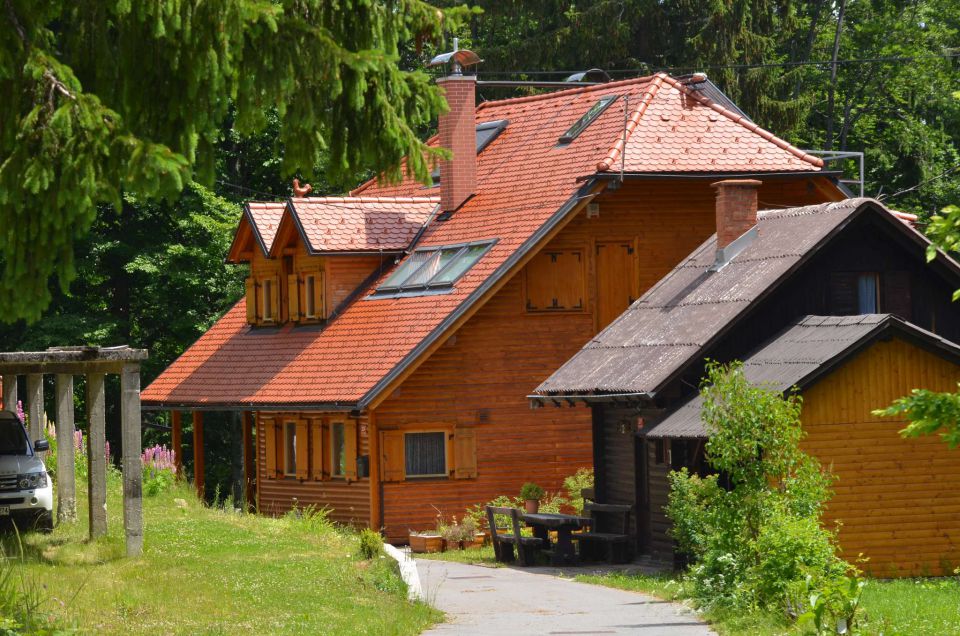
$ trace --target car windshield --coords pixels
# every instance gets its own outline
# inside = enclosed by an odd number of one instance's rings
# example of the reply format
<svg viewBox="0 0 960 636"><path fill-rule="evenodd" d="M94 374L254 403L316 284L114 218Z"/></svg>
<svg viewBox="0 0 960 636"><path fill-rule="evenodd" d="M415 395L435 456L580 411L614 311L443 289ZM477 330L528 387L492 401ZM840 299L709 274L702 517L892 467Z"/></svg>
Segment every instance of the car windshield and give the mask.
<svg viewBox="0 0 960 636"><path fill-rule="evenodd" d="M28 453L27 448L27 437L21 423L16 420L0 420L0 455L25 455Z"/></svg>

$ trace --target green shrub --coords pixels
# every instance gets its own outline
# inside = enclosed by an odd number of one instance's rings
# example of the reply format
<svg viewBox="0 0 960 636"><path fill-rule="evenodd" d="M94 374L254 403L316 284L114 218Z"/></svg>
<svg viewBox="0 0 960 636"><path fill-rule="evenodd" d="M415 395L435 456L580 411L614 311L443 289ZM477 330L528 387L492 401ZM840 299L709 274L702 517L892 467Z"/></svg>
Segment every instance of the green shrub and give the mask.
<svg viewBox="0 0 960 636"><path fill-rule="evenodd" d="M166 491L173 485L175 478L173 473L165 470L153 472L144 467L143 482L143 493L147 496L156 496Z"/></svg>
<svg viewBox="0 0 960 636"><path fill-rule="evenodd" d="M544 496L545 492L541 486L531 482L526 482L522 487L520 491L520 498L523 500L539 500Z"/></svg>
<svg viewBox="0 0 960 636"><path fill-rule="evenodd" d="M359 553L362 559L369 560L378 557L383 554L384 550L383 540L380 534L368 528L361 530L358 537L359 547Z"/></svg>
<svg viewBox="0 0 960 636"><path fill-rule="evenodd" d="M582 492L585 489L590 489L594 488L594 473L593 469L587 468L580 468L572 475L565 478L563 484L564 489L567 493L569 505L573 508L576 514L582 514L584 503Z"/></svg>
<svg viewBox="0 0 960 636"><path fill-rule="evenodd" d="M822 508L830 493L831 477L822 470L818 462L798 449L802 434L799 417L802 399L793 391L785 397L778 392L752 386L745 380L740 363L724 366L710 362L701 391L704 401L702 417L711 437L706 445L707 462L726 479L724 488L716 474L702 478L683 469L669 474L671 493L666 511L673 523L672 533L679 550L692 558L689 574L692 592L699 604L707 608L750 609L778 609L793 617L797 586L811 580L827 589L837 584L851 567L836 556L835 536L820 525Z"/></svg>

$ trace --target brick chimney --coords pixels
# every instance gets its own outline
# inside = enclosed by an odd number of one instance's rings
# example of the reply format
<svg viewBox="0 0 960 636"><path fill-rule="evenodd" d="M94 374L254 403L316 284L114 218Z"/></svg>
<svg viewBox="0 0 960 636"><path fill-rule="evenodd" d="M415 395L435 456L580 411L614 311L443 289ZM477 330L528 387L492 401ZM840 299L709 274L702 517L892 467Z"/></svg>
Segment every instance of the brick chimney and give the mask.
<svg viewBox="0 0 960 636"><path fill-rule="evenodd" d="M475 111L476 77L457 74L453 74L437 80L437 84L444 90L449 107L449 111L439 117L439 144L452 152L452 159L440 161L441 211L451 212L459 208L465 200L475 193L477 168Z"/></svg>
<svg viewBox="0 0 960 636"><path fill-rule="evenodd" d="M760 180L746 179L731 179L713 183L711 186L717 189L716 210L717 250L721 251L757 224L758 189L762 184Z"/></svg>

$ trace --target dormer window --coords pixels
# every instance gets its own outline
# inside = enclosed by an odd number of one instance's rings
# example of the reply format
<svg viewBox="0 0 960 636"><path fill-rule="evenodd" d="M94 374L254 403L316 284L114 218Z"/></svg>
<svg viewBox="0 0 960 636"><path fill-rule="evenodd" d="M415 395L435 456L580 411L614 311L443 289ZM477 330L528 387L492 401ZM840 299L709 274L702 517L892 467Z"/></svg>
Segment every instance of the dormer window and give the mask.
<svg viewBox="0 0 960 636"><path fill-rule="evenodd" d="M595 120L617 99L618 95L608 95L601 98L588 109L558 140L558 144L569 144L578 136Z"/></svg>
<svg viewBox="0 0 960 636"><path fill-rule="evenodd" d="M457 245L422 248L415 251L371 294L371 298L400 295L408 296L448 289L482 257L495 241L481 242Z"/></svg>
<svg viewBox="0 0 960 636"><path fill-rule="evenodd" d="M317 278L315 274L307 274L304 278L304 294L305 302L304 313L306 318L314 319L318 317L317 310L317 298L316 294L317 286Z"/></svg>

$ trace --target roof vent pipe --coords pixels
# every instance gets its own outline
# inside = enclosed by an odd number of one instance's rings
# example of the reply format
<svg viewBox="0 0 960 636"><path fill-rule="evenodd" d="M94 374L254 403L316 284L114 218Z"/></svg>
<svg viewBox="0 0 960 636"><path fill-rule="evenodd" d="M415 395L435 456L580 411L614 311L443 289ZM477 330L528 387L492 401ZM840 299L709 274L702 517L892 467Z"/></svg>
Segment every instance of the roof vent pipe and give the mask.
<svg viewBox="0 0 960 636"><path fill-rule="evenodd" d="M482 61L473 51L458 49L458 39L454 39L454 51L436 56L427 66L438 66L449 62L450 70L448 75L437 80L437 84L444 90L448 105L448 111L439 117L439 145L452 152L452 158L440 161L441 211L453 212L475 193L477 165L475 112L476 104L476 77L462 74L464 66L474 65Z"/></svg>

